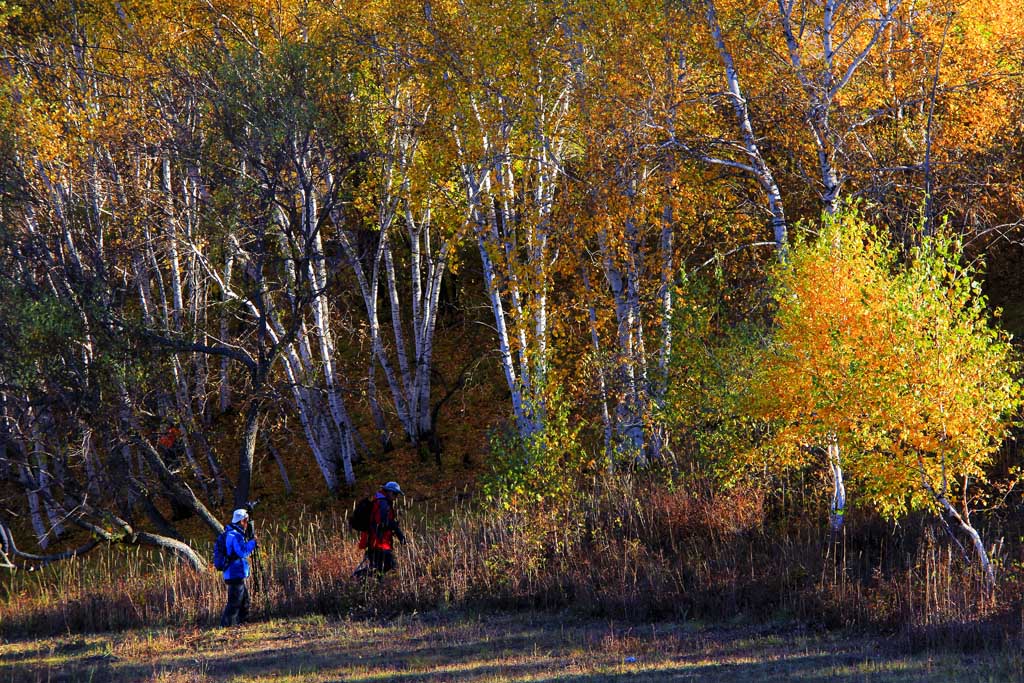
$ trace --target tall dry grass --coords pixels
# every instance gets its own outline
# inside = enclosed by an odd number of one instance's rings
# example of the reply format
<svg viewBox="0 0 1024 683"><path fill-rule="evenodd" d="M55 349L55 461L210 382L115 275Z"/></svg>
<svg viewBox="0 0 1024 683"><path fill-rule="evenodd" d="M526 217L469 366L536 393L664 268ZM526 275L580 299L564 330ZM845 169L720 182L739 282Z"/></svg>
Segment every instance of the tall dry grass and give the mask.
<svg viewBox="0 0 1024 683"><path fill-rule="evenodd" d="M466 507L444 515L424 504L408 503L402 513L410 542L398 549L398 571L382 580L356 581L350 575L361 559L353 534L344 528L345 510L333 518L302 519L290 525L257 522L261 542L251 583L256 618L310 613L375 615L454 606L570 608L587 613L631 619L678 618L715 621L744 615L754 619L797 619L820 626L872 625L903 634L918 641L950 638L989 643L1008 632L1008 622L993 621L1008 594L986 595L976 573L926 519L909 520L896 531L877 520L854 521L843 537L828 539L822 515L780 508L755 490L738 490L724 494L696 485L680 491L643 478L618 477L593 483L588 491L522 513ZM169 558L139 550L105 548L84 559L6 576L0 586L0 634L7 636L129 628L145 625L217 624L226 592L217 572L196 573ZM1015 577L1005 573L1005 591L1016 591Z"/></svg>

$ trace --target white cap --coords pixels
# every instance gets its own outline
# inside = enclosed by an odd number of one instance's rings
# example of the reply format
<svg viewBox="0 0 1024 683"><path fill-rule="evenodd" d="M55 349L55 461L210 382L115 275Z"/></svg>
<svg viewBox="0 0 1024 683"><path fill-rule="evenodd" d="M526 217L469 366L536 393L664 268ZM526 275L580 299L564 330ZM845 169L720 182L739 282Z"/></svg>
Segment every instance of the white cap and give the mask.
<svg viewBox="0 0 1024 683"><path fill-rule="evenodd" d="M244 509L236 509L233 513L232 519L232 523L238 523L244 519L248 519L249 515L247 510L243 508Z"/></svg>

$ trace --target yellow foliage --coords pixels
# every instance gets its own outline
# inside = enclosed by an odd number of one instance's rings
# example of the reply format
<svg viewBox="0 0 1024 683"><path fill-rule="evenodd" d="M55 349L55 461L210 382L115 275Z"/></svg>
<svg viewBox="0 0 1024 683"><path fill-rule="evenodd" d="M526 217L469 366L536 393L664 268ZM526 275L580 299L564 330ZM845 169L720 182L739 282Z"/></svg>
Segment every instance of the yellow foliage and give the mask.
<svg viewBox="0 0 1024 683"><path fill-rule="evenodd" d="M750 412L773 426L769 446L779 466L801 465L813 457L806 447L821 444L836 434L844 452L846 472L859 484L858 494L889 515L929 503L928 487L940 492L962 477L984 477L984 465L1002 437L1021 400L1020 387L1012 377L1017 363L1005 334L989 326L985 304L970 271L959 266L951 241L940 238L924 243L908 263L900 263L879 234L851 212L827 223L815 241L797 246L776 277L776 323L771 342L752 383Z"/></svg>

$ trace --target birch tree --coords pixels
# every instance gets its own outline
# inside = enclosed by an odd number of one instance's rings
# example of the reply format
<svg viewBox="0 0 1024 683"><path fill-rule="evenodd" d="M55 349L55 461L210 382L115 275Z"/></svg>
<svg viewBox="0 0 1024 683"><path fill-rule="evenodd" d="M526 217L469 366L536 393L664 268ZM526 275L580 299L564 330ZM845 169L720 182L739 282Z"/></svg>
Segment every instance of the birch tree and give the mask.
<svg viewBox="0 0 1024 683"><path fill-rule="evenodd" d="M3 292L8 348L1 361L4 429L3 470L8 481L29 495L29 508L35 517L41 509L49 518L44 533L63 527L77 527L98 539L66 553L40 555L19 550L7 522L1 519L3 552L13 567L22 561L31 564L66 559L91 550L98 542L154 545L172 551L200 570L206 564L177 534L152 503L155 496L169 497L188 506L216 531L221 525L192 492L186 478L166 464L149 440L135 407L125 400L129 377L134 391L162 377L155 364L128 369L122 364L125 357L143 358L111 315L108 298L115 291L92 266L98 262L95 249L83 250L82 268L61 264L56 255L69 238L63 224L40 221L30 229L25 219L38 215L21 206L4 228L0 258L4 265ZM136 451L145 455L146 467L132 457ZM75 443L87 424L87 442ZM151 523L160 533L145 529ZM71 206L81 199L71 195ZM68 226L77 232L76 220ZM103 291L106 296L87 295Z"/></svg>
<svg viewBox="0 0 1024 683"><path fill-rule="evenodd" d="M597 7L565 24L575 52L571 62L578 120L578 145L584 150L572 191L578 202L574 215L574 242L580 250L571 252L582 273L592 350L602 365L598 371L603 404L610 400L613 410L601 407L606 436L606 451L623 464L660 458L666 437L663 421L673 337L672 324L678 280L687 256L707 248L707 233L696 217L715 202L697 188L698 184L711 182L698 163L678 155L678 140L698 140L697 105L684 99L701 84L687 61L688 49L681 46L688 12L681 7L640 2L632 3L630 12L620 14Z"/></svg>
<svg viewBox="0 0 1024 683"><path fill-rule="evenodd" d="M252 217L262 226L239 241L229 234L227 250L236 263L248 253L281 254L281 260L265 263L276 270L261 303L245 297L219 274L229 269L207 262L206 275L217 283L220 295L240 302L251 320L266 317L268 339L274 344L282 344L281 363L308 443L330 491L338 489L340 465L345 482L353 483L357 436L343 394L343 380L335 361L336 341L329 296L330 285L323 229L339 205L340 191L347 177L347 147L337 102L324 98L337 96L331 74L315 70L314 57L324 45L312 43L309 37L296 42L270 28L262 38L231 22L224 28L235 32L230 45L214 45L207 77L207 91L219 93L214 100L215 122L232 146L238 177L237 187L254 193L262 214ZM296 323L294 339L285 344L290 320Z"/></svg>
<svg viewBox="0 0 1024 683"><path fill-rule="evenodd" d="M795 0L777 0L779 26L784 37L789 64L799 82L805 98L805 118L813 139L818 161L821 186L821 201L824 211L831 215L837 212L844 173L840 165L845 154L845 138L849 135L851 122L839 123L833 114L840 106L840 95L864 65L887 32L900 9L901 0L890 0L876 8L861 7L845 0L827 0L821 5L819 18L817 6ZM815 36L821 45L810 48L811 36Z"/></svg>
<svg viewBox="0 0 1024 683"><path fill-rule="evenodd" d="M425 78L408 53L413 48L381 30L355 36L371 80L364 92L360 129L366 133L360 146L368 151L362 188L373 198L364 213L335 211L333 215L338 242L357 281L365 309L374 364L382 370L393 408L407 440L415 446L426 445L440 459L440 444L431 395L434 343L442 281L467 224L465 209L460 212L447 187L454 179L454 169L447 155L439 125L425 89ZM370 370L370 398L381 435L387 434L376 400L375 367ZM391 325L381 324L381 311L390 311Z"/></svg>
<svg viewBox="0 0 1024 683"><path fill-rule="evenodd" d="M900 267L880 236L855 217L840 214L817 241L794 250L793 259L778 275L775 298L779 308L769 351L751 386L752 414L767 420L772 433L764 445L777 467L803 466L817 446L826 448L827 466L836 470L842 454L845 472L857 484L857 498L894 517L911 508L930 508L968 537L987 585L994 581L994 571L980 536L970 521L969 481L985 481L984 467L1021 403L1021 388L1013 376L1018 362L1005 334L989 324L986 303L970 269L960 265L958 244L940 236L922 245L909 264ZM832 514L841 518L847 495L842 477L836 477ZM960 509L951 501L953 483L962 488Z"/></svg>
<svg viewBox="0 0 1024 683"><path fill-rule="evenodd" d="M109 45L114 39L107 24L114 16L102 9L68 7L63 14L54 9L49 19L68 30L54 35L28 33L6 46L5 67L10 75L19 136L14 141L13 161L23 169L24 197L10 208L6 246L12 280L29 308L43 305L51 309L50 316L74 314L76 350L65 361L75 390L92 397L102 390L93 382L93 368L109 361L96 348L111 333L112 313L123 300L123 291L110 279L126 272L124 242L113 236L119 234L134 240L130 218L144 212L144 195L124 180L121 171L138 157L123 142L131 136L147 136L145 109L125 82L114 77ZM33 406L39 395L19 397L11 405L23 406L17 419L26 420L20 433L27 438L18 451L34 454L35 468L21 468L21 480L29 494L29 505L54 516L49 525L58 530L65 523L55 515L68 507L51 491L54 486L67 490L66 478L74 476L74 466L85 464L88 477L86 489L99 490L100 464L94 453L92 420L70 417L73 435L86 428L85 446L69 461L70 444L59 433L69 416L58 416L52 405ZM149 500L139 487L122 484L115 489L127 506ZM131 444L118 444L121 466L132 467L137 463ZM125 71L138 75L139 60L126 60ZM36 368L42 378L50 376L43 362ZM195 467L196 481L206 484L201 469ZM41 388L30 381L26 386L36 393Z"/></svg>
<svg viewBox="0 0 1024 683"><path fill-rule="evenodd" d="M748 99L745 95L732 51L726 41L719 18L715 0L704 0L704 18L715 50L721 63L726 89L722 96L727 100L732 111L740 136L738 145L741 155L738 159L727 156L718 156L700 151L696 151L696 156L707 163L739 170L754 178L767 199L773 237L782 259L784 255L788 238L788 228L782 193L772 169L763 152L754 128ZM683 142L682 149L689 151L690 146Z"/></svg>
<svg viewBox="0 0 1024 683"><path fill-rule="evenodd" d="M553 9L531 1L507 9L509 22L503 32L494 33L483 6L467 5L464 11L452 14L427 4L427 19L437 71L435 81L450 97L446 108L469 222L481 259L485 286L495 324L499 359L511 397L513 417L519 434L527 438L544 427L544 395L550 363L549 293L551 284L551 264L558 256L555 239L555 195L563 179L570 123L571 73L561 55L565 47L565 34ZM484 40L466 41L466 36L488 37Z"/></svg>

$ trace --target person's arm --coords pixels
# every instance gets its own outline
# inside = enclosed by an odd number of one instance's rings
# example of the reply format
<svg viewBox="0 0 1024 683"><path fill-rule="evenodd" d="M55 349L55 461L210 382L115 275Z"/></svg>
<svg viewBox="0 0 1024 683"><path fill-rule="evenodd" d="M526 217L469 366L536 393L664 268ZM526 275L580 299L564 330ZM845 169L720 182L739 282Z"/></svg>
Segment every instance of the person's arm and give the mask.
<svg viewBox="0 0 1024 683"><path fill-rule="evenodd" d="M228 554L240 559L247 557L253 552L256 546L256 540L244 541L241 533L236 532L228 534L226 545L226 549Z"/></svg>
<svg viewBox="0 0 1024 683"><path fill-rule="evenodd" d="M397 537L400 542L405 543L405 537L397 522L397 518L393 511L392 507L389 505L385 518L385 529L392 532Z"/></svg>
<svg viewBox="0 0 1024 683"><path fill-rule="evenodd" d="M252 554L255 550L257 546L257 542L255 538L253 538L241 544L244 552L239 556L243 557L247 557Z"/></svg>

